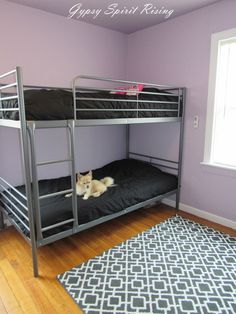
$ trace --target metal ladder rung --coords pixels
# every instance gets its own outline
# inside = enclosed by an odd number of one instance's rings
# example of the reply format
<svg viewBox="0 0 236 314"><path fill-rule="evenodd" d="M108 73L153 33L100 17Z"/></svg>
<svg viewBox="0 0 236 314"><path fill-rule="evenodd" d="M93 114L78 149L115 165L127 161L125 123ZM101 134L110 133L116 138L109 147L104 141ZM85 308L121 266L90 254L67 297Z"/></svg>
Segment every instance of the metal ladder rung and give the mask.
<svg viewBox="0 0 236 314"><path fill-rule="evenodd" d="M67 189L69 190L65 190L57 192L44 195L41 195L39 198L40 200L56 196L65 194L69 193L73 193L73 189Z"/></svg>
<svg viewBox="0 0 236 314"><path fill-rule="evenodd" d="M8 112L13 111L19 111L19 108L0 108L0 112L1 112L10 111ZM0 100L1 102L1 98Z"/></svg>
<svg viewBox="0 0 236 314"><path fill-rule="evenodd" d="M0 87L0 91L4 89L12 88L13 87L17 86L17 83L10 83L12 84L8 84L1 86Z"/></svg>
<svg viewBox="0 0 236 314"><path fill-rule="evenodd" d="M74 219L68 219L68 220L55 224L42 228L42 232L55 228L71 222L74 222Z"/></svg>
<svg viewBox="0 0 236 314"><path fill-rule="evenodd" d="M18 99L18 95L14 96L10 96L2 97L1 96L0 101L7 100Z"/></svg>
<svg viewBox="0 0 236 314"><path fill-rule="evenodd" d="M38 166L42 166L51 164L60 163L66 162L70 162L73 160L71 159L64 159L62 160L55 160L42 162L38 162L36 165Z"/></svg>

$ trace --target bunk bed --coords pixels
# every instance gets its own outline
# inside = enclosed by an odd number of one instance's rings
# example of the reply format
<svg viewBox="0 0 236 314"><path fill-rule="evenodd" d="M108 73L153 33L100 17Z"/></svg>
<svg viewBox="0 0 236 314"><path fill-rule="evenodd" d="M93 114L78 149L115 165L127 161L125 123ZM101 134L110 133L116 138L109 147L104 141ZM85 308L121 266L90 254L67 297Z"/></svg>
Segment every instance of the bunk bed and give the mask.
<svg viewBox="0 0 236 314"><path fill-rule="evenodd" d="M176 195L176 209L180 208L179 203L181 180L182 152L184 126L185 88L174 87L133 81L116 80L83 75L75 77L73 81L72 90L52 87L23 86L22 79L22 71L20 67L0 76L0 127L19 128L21 145L22 165L25 183L21 186L14 186L0 176L0 228L3 224L2 214L6 215L11 222L31 246L33 263L34 277L38 276L37 248L53 242L140 208L159 201L170 195ZM97 179L107 176L113 176L117 185L111 188L99 198L91 198L86 201L76 195L75 134L75 127L106 125L112 125L119 124L126 125L126 158L111 163L93 171L93 176ZM178 122L180 126L179 147L179 153L177 161L131 152L129 148L130 125L144 123L170 123ZM69 146L69 155L67 159L59 160L37 161L35 135L36 129L66 128L68 132ZM71 171L70 176L54 179L38 180L38 168L47 165L69 162ZM110 87L99 87L83 86L79 85L79 80L105 84ZM69 193L73 194L69 199L64 196ZM114 87L121 84L123 87Z"/></svg>

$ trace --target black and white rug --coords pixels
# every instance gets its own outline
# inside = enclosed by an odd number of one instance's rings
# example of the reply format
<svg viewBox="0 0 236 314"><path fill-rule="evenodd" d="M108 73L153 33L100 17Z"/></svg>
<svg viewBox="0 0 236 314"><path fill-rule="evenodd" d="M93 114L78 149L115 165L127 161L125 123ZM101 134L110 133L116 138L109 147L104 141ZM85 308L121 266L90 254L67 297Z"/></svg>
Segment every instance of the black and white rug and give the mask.
<svg viewBox="0 0 236 314"><path fill-rule="evenodd" d="M58 276L59 280L74 300L86 314L99 314L164 313L172 314L179 313L203 314L207 313L230 314L236 313L236 239L227 235L178 216L175 216L130 239L94 258Z"/></svg>

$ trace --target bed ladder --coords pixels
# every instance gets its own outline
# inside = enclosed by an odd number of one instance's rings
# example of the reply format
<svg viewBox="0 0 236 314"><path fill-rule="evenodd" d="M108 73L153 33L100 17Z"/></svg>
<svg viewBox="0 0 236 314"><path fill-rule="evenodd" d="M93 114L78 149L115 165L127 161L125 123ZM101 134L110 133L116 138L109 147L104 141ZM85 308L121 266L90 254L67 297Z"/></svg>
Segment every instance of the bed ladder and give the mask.
<svg viewBox="0 0 236 314"><path fill-rule="evenodd" d="M74 120L68 120L67 125L68 136L69 142L69 155L66 159L37 162L36 155L36 140L35 135L37 127L36 123L32 121L28 122L27 127L29 135L30 140L31 160L32 179L33 187L33 204L35 211L37 242L39 246L42 244L43 236L43 232L56 228L69 223L73 223L73 228L76 228L78 225L77 202L76 187L76 180L75 157L75 141L74 143L75 135L74 137L75 125ZM71 171L71 188L53 193L43 195L39 195L38 174L38 167L40 167L52 164L64 163L65 162L69 162ZM40 204L40 200L53 197L60 195L65 195L69 193L73 194L72 195L72 210L73 218L42 228L41 215Z"/></svg>

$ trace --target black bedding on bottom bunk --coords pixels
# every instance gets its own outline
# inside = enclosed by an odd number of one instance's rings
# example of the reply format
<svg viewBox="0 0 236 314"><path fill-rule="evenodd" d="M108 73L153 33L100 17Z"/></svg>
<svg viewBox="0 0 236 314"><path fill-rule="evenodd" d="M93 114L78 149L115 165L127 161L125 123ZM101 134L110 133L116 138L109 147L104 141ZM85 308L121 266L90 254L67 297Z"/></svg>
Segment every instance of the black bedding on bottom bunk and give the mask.
<svg viewBox="0 0 236 314"><path fill-rule="evenodd" d="M79 225L119 211L138 203L168 192L177 188L177 180L176 176L163 172L157 168L145 162L133 159L122 159L111 163L103 167L93 171L93 179L100 179L106 176L110 176L114 178L116 186L108 188L107 192L97 198L91 196L88 200L84 200L78 195L78 215ZM45 227L62 221L67 219L72 218L71 205L71 197L67 198L63 195L41 200L41 208L42 226ZM58 179L43 180L39 181L39 190L41 195L52 193L70 188L71 184L71 177L56 178ZM25 188L22 186L17 188L22 192Z"/></svg>

